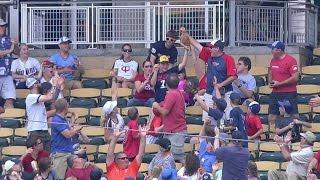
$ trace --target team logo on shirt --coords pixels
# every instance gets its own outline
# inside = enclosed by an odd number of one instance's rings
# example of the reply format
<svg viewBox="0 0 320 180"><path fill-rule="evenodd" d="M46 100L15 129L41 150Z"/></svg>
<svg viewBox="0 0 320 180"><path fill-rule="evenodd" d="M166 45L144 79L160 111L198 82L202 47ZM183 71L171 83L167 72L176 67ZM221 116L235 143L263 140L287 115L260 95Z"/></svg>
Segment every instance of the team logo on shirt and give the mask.
<svg viewBox="0 0 320 180"><path fill-rule="evenodd" d="M130 66L122 66L121 69L123 71L126 73L130 71Z"/></svg>
<svg viewBox="0 0 320 180"><path fill-rule="evenodd" d="M215 66L219 66L219 63L217 62L212 62L212 65Z"/></svg>

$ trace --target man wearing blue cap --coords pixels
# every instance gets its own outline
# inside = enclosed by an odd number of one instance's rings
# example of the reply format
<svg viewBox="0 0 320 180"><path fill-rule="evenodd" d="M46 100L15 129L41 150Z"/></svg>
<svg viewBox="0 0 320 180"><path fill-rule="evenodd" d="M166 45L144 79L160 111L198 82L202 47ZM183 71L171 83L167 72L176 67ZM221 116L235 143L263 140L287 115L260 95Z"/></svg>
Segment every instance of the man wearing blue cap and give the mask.
<svg viewBox="0 0 320 180"><path fill-rule="evenodd" d="M293 113L296 117L298 112L297 102L296 97L297 99L297 87L296 87L299 75L298 71L297 62L295 58L285 53L285 46L283 42L279 41L275 41L275 42L268 46L272 49L272 55L273 57L270 63L269 71L268 76L269 87L272 88L272 92L270 95L270 100L268 113L269 113L268 119L272 124L275 122L276 118L280 113L279 110L278 101L283 101L284 99L288 99L293 107Z"/></svg>

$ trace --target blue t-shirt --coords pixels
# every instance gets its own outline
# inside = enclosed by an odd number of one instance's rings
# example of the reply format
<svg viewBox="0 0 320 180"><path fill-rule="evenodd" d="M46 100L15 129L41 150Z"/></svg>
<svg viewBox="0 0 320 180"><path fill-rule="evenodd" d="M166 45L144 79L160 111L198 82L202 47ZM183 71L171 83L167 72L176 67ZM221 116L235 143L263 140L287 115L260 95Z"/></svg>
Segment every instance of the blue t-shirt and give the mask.
<svg viewBox="0 0 320 180"><path fill-rule="evenodd" d="M0 58L0 76L4 76L11 75L11 65L13 60L10 55L6 55L5 57ZM10 49L12 44L11 39L9 36L3 36L2 38L1 36L0 46L0 50L3 51Z"/></svg>
<svg viewBox="0 0 320 180"><path fill-rule="evenodd" d="M230 117L229 121L230 125L235 127L244 134L244 139L248 140L248 137L246 133L245 124L245 117L244 113L240 107L234 107L230 112ZM246 141L242 141L243 147L248 147L248 142Z"/></svg>
<svg viewBox="0 0 320 180"><path fill-rule="evenodd" d="M156 58L155 63L156 65L159 61L159 57L162 55L165 55L169 57L169 63L171 64L175 64L177 61L177 57L178 53L177 49L174 44L170 49L169 47L169 49L165 47L165 41L157 41L151 45L151 47L149 51L149 55L147 59L150 59L151 54L155 56Z"/></svg>
<svg viewBox="0 0 320 180"><path fill-rule="evenodd" d="M63 69L61 68L69 67L75 70L78 68L75 62L78 58L76 55L70 54L69 55L67 58L63 58L60 54L61 53L56 53L58 54L52 55L50 59L53 64L58 68L56 69ZM62 75L65 79L69 80L73 80L74 78L74 74L71 72L67 73L63 73Z"/></svg>
<svg viewBox="0 0 320 180"><path fill-rule="evenodd" d="M219 148L215 151L217 159L217 160L221 160L223 163L222 175L222 179L227 180L246 180L248 179L247 174L248 161L249 161L250 154L248 149L242 147L236 146L228 147L230 146L226 146L224 147Z"/></svg>
<svg viewBox="0 0 320 180"><path fill-rule="evenodd" d="M51 132L51 152L54 153L72 153L73 151L73 143L72 138L67 138L62 135L62 132L65 130L70 130L70 127L67 120L60 115L58 114L57 114L53 117L52 121Z"/></svg>
<svg viewBox="0 0 320 180"><path fill-rule="evenodd" d="M214 92L214 89L212 85L215 76L217 79L217 83L220 83L224 81L228 78L227 71L227 66L226 62L223 57L224 56L221 56L217 57L210 57L207 62L208 65L207 70L207 84L206 93L211 94ZM232 84L227 84L229 85L224 86L225 90L225 92L233 91Z"/></svg>
<svg viewBox="0 0 320 180"><path fill-rule="evenodd" d="M158 103L163 101L165 97L167 89L166 84L166 80L168 75L172 73L177 73L177 75L179 71L179 67L177 66L175 66L170 69L162 73L158 73L157 77L157 81L155 87L155 99Z"/></svg>
<svg viewBox="0 0 320 180"><path fill-rule="evenodd" d="M202 140L200 143L199 152L200 165L206 170L204 171L211 173L212 171L212 163L213 165L216 161L216 157L215 152L207 152L206 148L208 143L206 140Z"/></svg>

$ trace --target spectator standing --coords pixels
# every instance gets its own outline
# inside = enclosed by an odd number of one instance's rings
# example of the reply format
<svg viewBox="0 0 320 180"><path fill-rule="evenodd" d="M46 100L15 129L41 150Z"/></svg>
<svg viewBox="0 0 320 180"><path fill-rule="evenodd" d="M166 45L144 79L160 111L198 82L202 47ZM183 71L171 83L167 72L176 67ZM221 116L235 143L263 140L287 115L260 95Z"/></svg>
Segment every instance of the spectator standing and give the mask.
<svg viewBox="0 0 320 180"><path fill-rule="evenodd" d="M25 101L26 103L27 124L27 128L29 135L28 137L31 138L34 136L43 140L44 145L44 149L49 152L50 152L50 135L48 131L47 114L46 109L44 104L45 102L49 102L52 100L57 98L60 91L59 92L59 88L61 85L61 80L55 78L53 82L53 88L46 94L41 94L41 87L36 79L32 78L28 78L26 81L26 86L30 89L31 93L27 96Z"/></svg>
<svg viewBox="0 0 320 180"><path fill-rule="evenodd" d="M287 167L286 171L284 171L272 170L268 171L268 179L270 180L295 179L306 179L308 166L311 161L313 157L313 143L316 139L315 135L312 132L308 131L305 133L301 133L301 137L300 144L301 149L296 152L291 152L288 143L292 140L291 133L290 131L286 136L285 139L277 135L274 138L281 150L281 152L286 161L290 161Z"/></svg>
<svg viewBox="0 0 320 180"><path fill-rule="evenodd" d="M163 101L167 91L166 82L167 76L172 73L176 73L177 74L182 70L183 70L187 63L187 59L188 57L187 55L188 51L186 48L185 51L182 61L179 65L173 66L173 67L169 69L169 57L168 57L164 55L160 56L159 60L159 64L155 64L153 70L153 74L151 80L151 85L154 86L155 90L155 101L159 103L162 101Z"/></svg>
<svg viewBox="0 0 320 180"><path fill-rule="evenodd" d="M169 59L169 66L170 68L174 66L174 65L177 61L178 52L176 46L175 48L175 43L178 37L178 33L176 31L172 30L171 30L166 33L166 40L164 41L159 41L152 44L150 49L148 58L146 59L151 61L153 65L156 64L158 64L160 61L160 56L164 55L168 57Z"/></svg>
<svg viewBox="0 0 320 180"><path fill-rule="evenodd" d="M236 70L235 63L233 57L225 53L224 50L225 45L221 40L213 41L206 46L208 47L203 47L199 42L190 36L189 37L190 41L193 46L200 52L199 57L202 60L207 63L207 83L206 92L204 95L205 102L208 107L212 107L213 103L212 98L216 93L213 84L215 83L218 89L224 89L225 95L225 99L227 103L226 114L228 119L229 112L231 111L230 99L229 98L233 90L232 86L232 82L236 79ZM208 113L204 110L202 118L203 121L208 118ZM185 33L185 29L181 27L181 31ZM217 82L214 82L215 77L217 80Z"/></svg>
<svg viewBox="0 0 320 180"><path fill-rule="evenodd" d="M250 98L253 98L254 91L256 87L256 81L254 77L250 73L251 66L251 62L250 58L246 57L241 57L238 59L238 63L236 64L237 74L237 79L234 80L232 84L233 88L233 92L240 94L241 98L241 105L246 99Z"/></svg>
<svg viewBox="0 0 320 180"><path fill-rule="evenodd" d="M134 88L134 81L138 71L138 64L136 61L132 60L131 54L132 50L132 48L130 44L123 44L121 50L122 48L122 53L121 58L115 61L113 69L111 73L112 76L116 76L117 87L124 88Z"/></svg>
<svg viewBox="0 0 320 180"><path fill-rule="evenodd" d="M247 179L247 170L250 153L248 149L242 147L242 141L244 137L243 133L240 131L233 131L231 135L232 140L230 140L230 143L226 146L218 148L219 146L219 135L220 133L217 127L215 133L216 135L214 144L217 160L223 161L222 178L223 179Z"/></svg>
<svg viewBox="0 0 320 180"><path fill-rule="evenodd" d="M138 173L140 166L142 162L142 158L145 152L146 140L146 128L140 128L140 141L139 150L138 154L132 162L129 162L128 158L126 154L122 152L115 155L114 152L117 140L117 138L125 131L120 131L116 128L114 131L113 137L109 145L108 150L106 163L107 175L108 179L111 180L125 179L127 177L136 177Z"/></svg>
<svg viewBox="0 0 320 180"><path fill-rule="evenodd" d="M126 154L130 161L130 162L134 160L139 151L140 135L138 131L139 129L139 115L138 110L136 107L132 107L128 109L128 113L129 121L127 127L128 125L128 129L126 132L125 138L123 144L124 149L124 153Z"/></svg>
<svg viewBox="0 0 320 180"><path fill-rule="evenodd" d="M48 158L50 154L48 153L50 152L45 151L42 139L38 138L35 136L31 137L33 138L28 139L27 143L27 147L29 147L27 154L23 155L21 159L22 159L22 166L25 172L30 173L32 173L36 171L38 169L33 169L32 162L34 161L38 163L39 163L40 160L44 158Z"/></svg>
<svg viewBox="0 0 320 180"><path fill-rule="evenodd" d="M0 45L0 87L1 91L0 92L1 97L6 100L5 104L5 108L13 108L13 101L16 97L16 94L12 76L11 75L11 68L12 58L11 54L13 53L15 46L17 42L16 42L8 36L6 34L7 23L2 19L0 19L0 40L1 38Z"/></svg>
<svg viewBox="0 0 320 180"><path fill-rule="evenodd" d="M160 150L155 156L150 163L148 169L148 173L149 175L152 174L153 169L157 167L165 168L169 168L176 169L174 158L171 152L171 143L169 139L165 138L161 138L156 141L160 148Z"/></svg>
<svg viewBox="0 0 320 180"><path fill-rule="evenodd" d="M151 86L150 82L153 70L153 67L151 61L147 60L145 61L144 61L142 65L143 67L143 73L138 74L135 78L135 83L134 81L135 88L136 90L133 98L128 100L127 106L128 104L129 108L131 106L146 106L151 107L155 99L154 100L155 95L153 86Z"/></svg>
<svg viewBox="0 0 320 180"><path fill-rule="evenodd" d="M70 177L74 177L78 179L76 180L90 180L90 175L93 169L94 169L94 165L93 165L89 163L84 159L75 155L69 155L67 159L68 169L66 173L66 178Z"/></svg>
<svg viewBox="0 0 320 180"><path fill-rule="evenodd" d="M162 116L163 130L164 132L173 133L178 133L176 134L165 134L164 137L169 139L172 145L171 149L175 159L181 162L185 161L184 160L184 153L183 149L184 145L185 137L186 136L182 135L187 133L186 128L187 130L185 115L185 101L183 95L177 88L179 83L179 79L177 74L169 74L166 80L167 88L168 86L168 91L163 102L162 101L161 107L156 101L153 105L153 109L158 112Z"/></svg>
<svg viewBox="0 0 320 180"><path fill-rule="evenodd" d="M61 75L66 79L65 84L67 89L76 89L81 88L81 82L77 80L77 76L81 76L79 75L82 74L84 70L79 58L75 55L70 53L69 51L70 51L72 40L67 37L64 36L59 39L58 43L60 50L60 52L50 57L50 61L55 65L59 75Z"/></svg>
<svg viewBox="0 0 320 180"><path fill-rule="evenodd" d="M269 71L268 76L269 87L272 88L272 92L269 97L270 99L268 113L269 114L268 119L270 123L274 124L277 117L280 113L279 110L278 101L282 101L286 99L289 100L293 108L292 112L297 119L298 117L297 94L297 83L299 76L298 68L297 66L297 62L295 58L285 53L285 44L280 41L276 41L269 46L272 50L271 52L273 57L270 63Z"/></svg>
<svg viewBox="0 0 320 180"><path fill-rule="evenodd" d="M67 158L72 152L73 154L73 145L74 145L73 141L73 137L77 135L81 130L83 126L75 126L71 127L69 124L68 119L67 121L66 116L68 112L68 106L69 108L68 102L64 99L60 99L55 102L56 114L53 118L52 120L51 133L52 137L51 142L51 155L53 164L53 168L56 170L58 178L60 179L64 179L67 168Z"/></svg>
<svg viewBox="0 0 320 180"><path fill-rule="evenodd" d="M263 128L261 122L261 120L258 114L260 110L260 106L258 102L254 101L250 102L251 101L247 101L248 106L247 111L247 115L246 113L245 120L246 131L249 140L260 140L261 137L260 136L263 132Z"/></svg>
<svg viewBox="0 0 320 180"><path fill-rule="evenodd" d="M19 89L27 89L26 83L26 79L29 77L34 77L32 78L40 79L41 75L41 66L38 60L34 58L29 57L29 49L27 45L28 44L20 44L19 49L19 58L13 61L11 67L12 76L16 83L16 88Z"/></svg>

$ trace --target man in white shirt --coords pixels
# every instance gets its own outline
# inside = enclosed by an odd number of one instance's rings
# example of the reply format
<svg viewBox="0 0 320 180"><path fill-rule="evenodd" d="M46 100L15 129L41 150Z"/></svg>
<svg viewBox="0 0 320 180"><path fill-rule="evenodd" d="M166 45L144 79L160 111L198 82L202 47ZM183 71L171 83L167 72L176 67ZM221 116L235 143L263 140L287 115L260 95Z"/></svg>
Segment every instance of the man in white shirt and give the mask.
<svg viewBox="0 0 320 180"><path fill-rule="evenodd" d="M60 78L55 78L53 81L53 87L50 92L45 95L40 94L40 85L38 81L34 78L28 78L26 81L26 86L30 89L31 93L26 97L26 102L27 122L28 138L31 138L32 136L36 136L39 138L43 139L44 145L44 149L49 152L50 152L50 135L48 131L47 116L46 109L44 103L52 100L57 98L59 94L60 90L59 89L63 80L58 79Z"/></svg>
<svg viewBox="0 0 320 180"><path fill-rule="evenodd" d="M274 170L270 170L268 173L268 179L271 180L277 180L288 179L292 180L299 179L306 179L308 166L312 159L314 154L313 153L313 143L316 139L316 137L312 132L308 131L305 133L300 133L301 137L300 145L301 149L299 151L295 152L290 152L290 149L288 145L292 138L292 134L290 130L284 140L280 136L276 135L274 139L280 147L283 156L287 161L291 160L290 161L287 167L286 172L282 171Z"/></svg>

